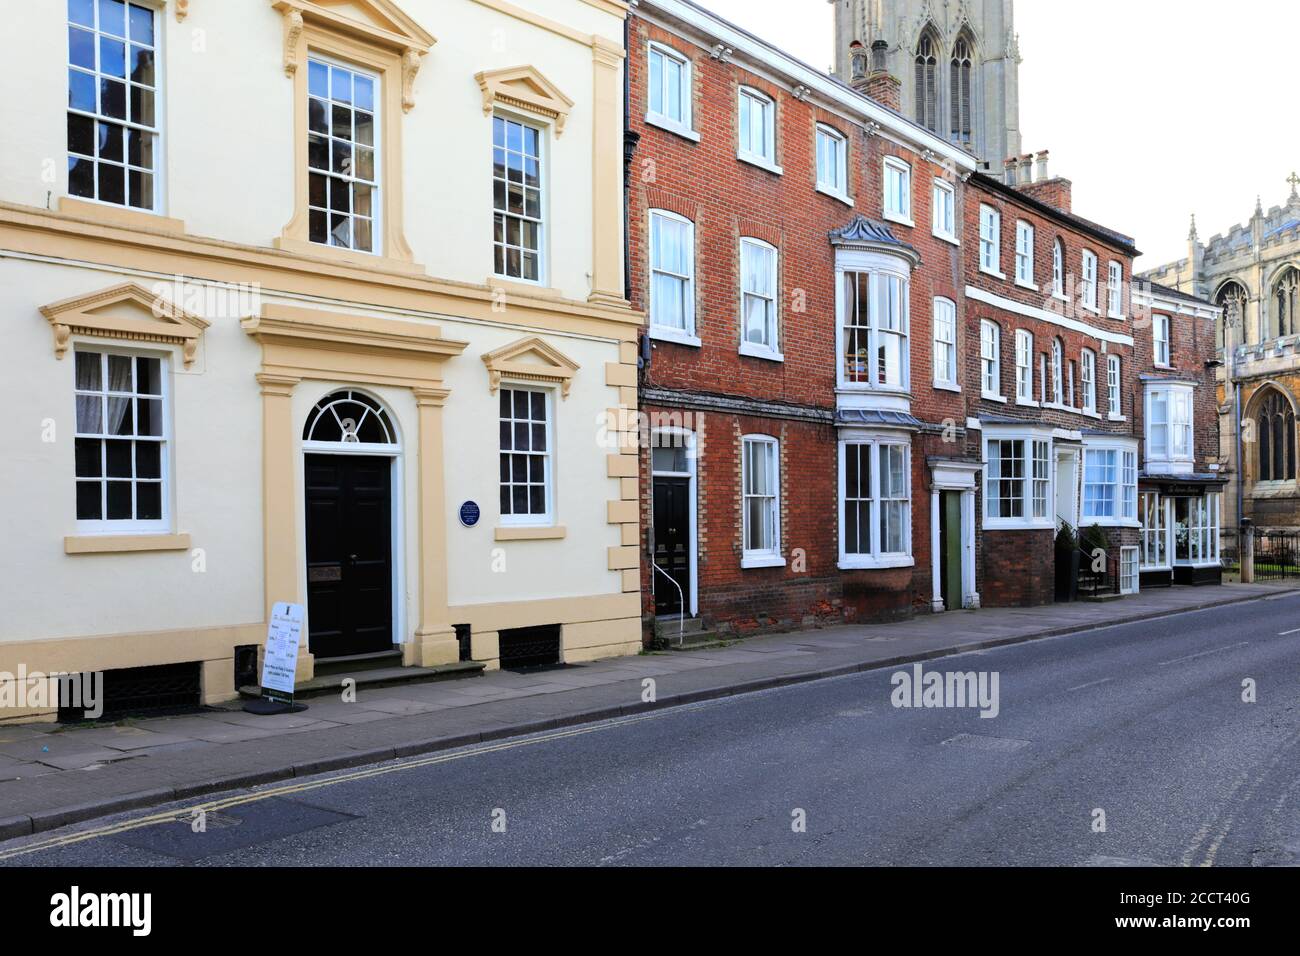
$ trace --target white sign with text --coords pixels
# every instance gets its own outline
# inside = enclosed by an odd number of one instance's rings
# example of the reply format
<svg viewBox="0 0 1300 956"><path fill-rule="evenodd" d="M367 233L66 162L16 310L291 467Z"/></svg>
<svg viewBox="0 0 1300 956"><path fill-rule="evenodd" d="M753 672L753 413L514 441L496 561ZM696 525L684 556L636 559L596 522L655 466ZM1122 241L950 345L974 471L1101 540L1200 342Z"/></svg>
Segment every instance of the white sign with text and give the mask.
<svg viewBox="0 0 1300 956"><path fill-rule="evenodd" d="M299 646L305 611L303 605L280 602L274 604L269 624L261 680L262 689L278 692L291 698L294 692L296 667L299 653Z"/></svg>

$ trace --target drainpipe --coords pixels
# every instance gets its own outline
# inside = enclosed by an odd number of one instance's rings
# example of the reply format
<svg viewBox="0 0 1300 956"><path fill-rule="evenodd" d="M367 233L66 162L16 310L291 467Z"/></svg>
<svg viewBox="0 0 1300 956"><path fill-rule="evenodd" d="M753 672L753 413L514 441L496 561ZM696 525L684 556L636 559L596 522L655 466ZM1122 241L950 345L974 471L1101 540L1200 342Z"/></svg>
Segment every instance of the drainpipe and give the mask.
<svg viewBox="0 0 1300 956"><path fill-rule="evenodd" d="M1235 379L1235 345L1229 357L1227 367L1228 384L1233 388L1235 405L1235 432L1237 471L1236 481L1239 528L1243 527L1245 522L1244 509L1244 479L1245 467L1243 453L1242 418L1242 406L1240 388Z"/></svg>

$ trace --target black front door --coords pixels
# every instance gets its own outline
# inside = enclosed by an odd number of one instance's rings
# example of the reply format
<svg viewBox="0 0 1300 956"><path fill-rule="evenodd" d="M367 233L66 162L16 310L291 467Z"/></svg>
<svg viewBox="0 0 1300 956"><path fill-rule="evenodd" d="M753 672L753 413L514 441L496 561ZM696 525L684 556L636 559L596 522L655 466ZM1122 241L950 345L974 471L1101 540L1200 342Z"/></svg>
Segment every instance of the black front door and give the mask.
<svg viewBox="0 0 1300 956"><path fill-rule="evenodd" d="M654 477L653 482L654 547L653 559L656 566L653 570L656 614L677 614L683 611L683 599L688 613L691 601L690 562L693 544L691 540L689 502L690 478ZM681 594L668 578L681 587Z"/></svg>
<svg viewBox="0 0 1300 956"><path fill-rule="evenodd" d="M391 458L342 455L307 455L305 465L306 493L306 536L309 648L317 658L330 658L393 650L391 535Z"/></svg>

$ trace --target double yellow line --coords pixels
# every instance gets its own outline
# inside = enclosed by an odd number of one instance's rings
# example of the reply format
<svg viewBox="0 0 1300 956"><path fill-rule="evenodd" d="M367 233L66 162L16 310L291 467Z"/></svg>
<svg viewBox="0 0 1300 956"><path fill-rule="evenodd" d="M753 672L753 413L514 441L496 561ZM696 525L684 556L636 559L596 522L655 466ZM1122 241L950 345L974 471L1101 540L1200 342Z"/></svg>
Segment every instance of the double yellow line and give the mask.
<svg viewBox="0 0 1300 956"><path fill-rule="evenodd" d="M0 861L132 831L164 823L191 820L196 812L216 812L272 798L313 791L327 787L450 762L619 728L663 716L681 708L667 708L662 711L482 746L471 749L435 755L347 773L323 779L286 785L197 804L178 809L123 821L116 824L64 835L0 852Z"/></svg>

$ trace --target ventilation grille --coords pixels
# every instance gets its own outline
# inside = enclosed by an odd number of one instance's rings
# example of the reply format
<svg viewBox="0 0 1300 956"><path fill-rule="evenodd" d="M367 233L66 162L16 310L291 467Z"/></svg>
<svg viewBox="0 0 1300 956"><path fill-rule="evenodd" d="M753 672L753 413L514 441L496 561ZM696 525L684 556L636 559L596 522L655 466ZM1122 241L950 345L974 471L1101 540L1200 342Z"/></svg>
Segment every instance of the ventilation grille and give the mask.
<svg viewBox="0 0 1300 956"><path fill-rule="evenodd" d="M548 625L499 631L500 651L500 666L504 669L515 670L557 666L560 662L560 625Z"/></svg>
<svg viewBox="0 0 1300 956"><path fill-rule="evenodd" d="M130 668L106 671L103 676L103 713L100 720L131 716L167 713L198 709L200 705L200 662L189 662L177 664ZM60 708L58 718L62 722L79 722L87 719L84 707Z"/></svg>

